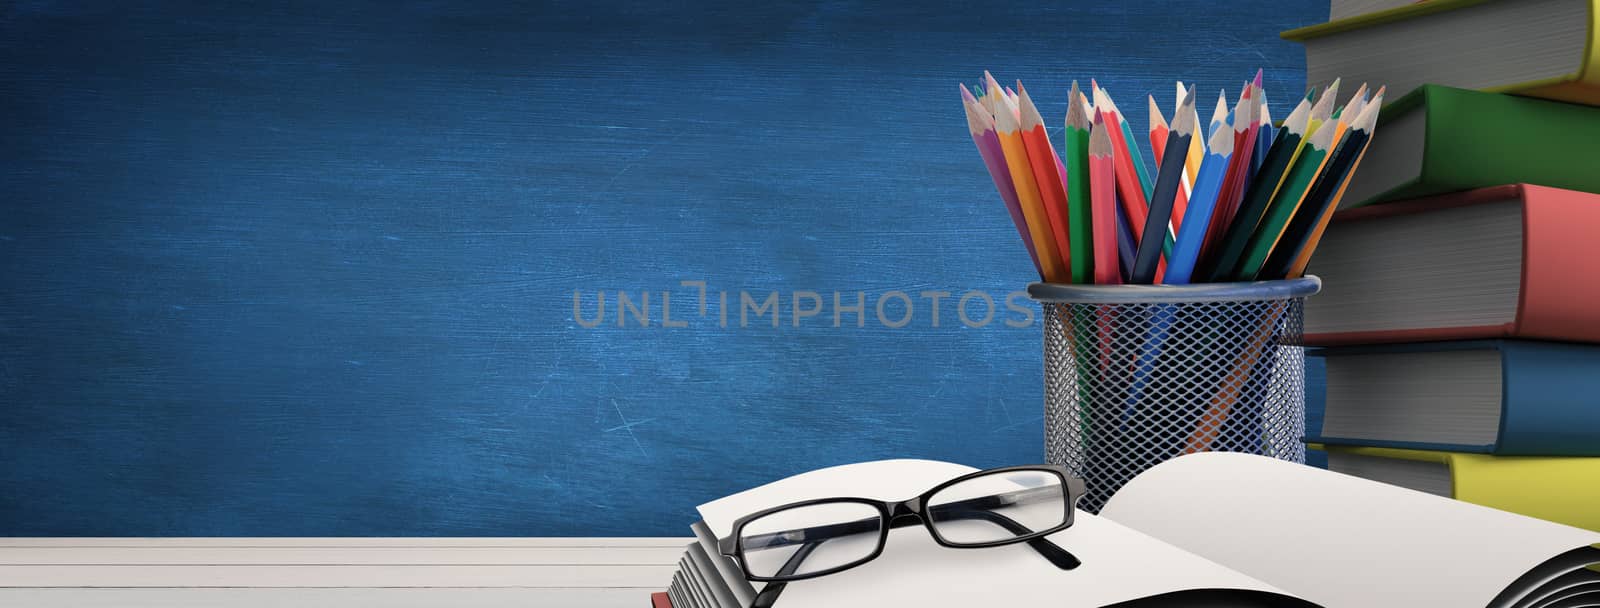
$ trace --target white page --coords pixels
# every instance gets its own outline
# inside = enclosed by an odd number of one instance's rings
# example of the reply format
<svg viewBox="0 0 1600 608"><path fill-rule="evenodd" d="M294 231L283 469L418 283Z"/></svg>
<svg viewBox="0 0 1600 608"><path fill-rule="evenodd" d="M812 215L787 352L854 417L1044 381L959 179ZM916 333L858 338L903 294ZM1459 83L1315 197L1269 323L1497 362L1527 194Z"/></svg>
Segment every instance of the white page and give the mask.
<svg viewBox="0 0 1600 608"><path fill-rule="evenodd" d="M982 549L953 549L937 545L925 528L918 526L893 529L884 553L872 562L833 575L790 583L777 604L790 607L862 608L898 605L931 607L1037 605L1044 600L1054 608L1097 607L1154 595L1192 589L1240 589L1279 593L1277 589L1107 520L1079 510L1073 527L1047 537L1083 561L1075 570L1061 571L1025 544ZM732 522L743 514L790 502L832 496L849 496L897 501L913 497L945 480L972 471L970 467L930 461L899 460L871 462L819 470L775 482L699 507L708 528L720 536L729 535Z"/></svg>
<svg viewBox="0 0 1600 608"><path fill-rule="evenodd" d="M733 523L740 517L763 509L808 499L828 497L858 497L885 500L903 500L916 496L942 482L978 470L968 466L931 460L900 459L867 462L824 468L796 475L700 505L697 509L708 528L717 539L730 536Z"/></svg>
<svg viewBox="0 0 1600 608"><path fill-rule="evenodd" d="M1600 534L1267 457L1227 453L1201 453L1170 460L1140 474L1116 493L1100 515L1330 608L1363 608L1435 606L1473 608L1484 606L1519 577L1553 556L1600 542Z"/></svg>

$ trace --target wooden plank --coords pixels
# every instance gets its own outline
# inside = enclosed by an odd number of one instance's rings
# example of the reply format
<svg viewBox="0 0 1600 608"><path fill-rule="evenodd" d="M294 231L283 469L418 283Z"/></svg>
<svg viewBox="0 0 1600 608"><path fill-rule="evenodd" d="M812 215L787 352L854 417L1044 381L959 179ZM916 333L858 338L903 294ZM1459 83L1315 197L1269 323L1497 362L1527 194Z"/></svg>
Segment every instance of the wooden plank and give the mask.
<svg viewBox="0 0 1600 608"><path fill-rule="evenodd" d="M192 546L126 547L0 547L0 565L401 565L673 565L684 555L685 544L656 547L424 547L390 546L343 547L196 547Z"/></svg>
<svg viewBox="0 0 1600 608"><path fill-rule="evenodd" d="M496 547L673 547L682 548L696 539L690 537L540 537L526 538L504 537L317 537L179 537L163 538L141 537L0 537L0 547L413 547L417 548Z"/></svg>
<svg viewBox="0 0 1600 608"><path fill-rule="evenodd" d="M0 605L33 608L304 608L519 608L542 607L578 608L643 608L648 605L648 594L660 588L550 589L495 588L444 589L428 588L406 589L385 588L367 589L273 589L251 588L209 589L132 588L108 589L0 589Z"/></svg>
<svg viewBox="0 0 1600 608"><path fill-rule="evenodd" d="M668 565L632 566L506 565L342 565L328 566L278 565L254 566L161 566L139 565L53 566L0 565L0 587L309 587L316 588L363 587L519 587L542 588L619 587L661 588L667 585L675 568Z"/></svg>

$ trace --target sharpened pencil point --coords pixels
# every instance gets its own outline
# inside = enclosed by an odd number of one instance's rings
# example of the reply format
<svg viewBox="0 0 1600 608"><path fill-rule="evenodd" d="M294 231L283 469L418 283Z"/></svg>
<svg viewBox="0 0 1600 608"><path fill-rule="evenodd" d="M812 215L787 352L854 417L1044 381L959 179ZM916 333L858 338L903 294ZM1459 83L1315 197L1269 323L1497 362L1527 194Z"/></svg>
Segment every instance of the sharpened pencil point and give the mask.
<svg viewBox="0 0 1600 608"><path fill-rule="evenodd" d="M1225 157L1231 156L1234 144L1234 133L1229 129L1223 129L1219 128L1212 134L1207 143L1208 150L1208 154L1213 154Z"/></svg>
<svg viewBox="0 0 1600 608"><path fill-rule="evenodd" d="M1066 127L1080 129L1087 131L1093 126L1089 119L1086 103L1082 101L1082 93L1078 86L1077 81L1073 81L1071 89L1069 93L1068 110L1066 117Z"/></svg>
<svg viewBox="0 0 1600 608"><path fill-rule="evenodd" d="M1100 114L1097 111L1094 121L1094 127L1091 134L1088 149L1089 155L1097 157L1104 157L1111 156L1112 152L1112 146L1109 135L1107 131L1108 128Z"/></svg>
<svg viewBox="0 0 1600 608"><path fill-rule="evenodd" d="M1177 109L1175 113L1175 117L1171 127L1171 132L1183 136L1192 136L1196 128L1196 114L1192 111L1193 101L1192 96L1186 96L1182 103Z"/></svg>
<svg viewBox="0 0 1600 608"><path fill-rule="evenodd" d="M1360 115L1353 120L1351 128L1371 133L1375 128L1377 119L1381 111L1382 101L1384 95L1384 91L1380 90L1367 105L1363 109Z"/></svg>

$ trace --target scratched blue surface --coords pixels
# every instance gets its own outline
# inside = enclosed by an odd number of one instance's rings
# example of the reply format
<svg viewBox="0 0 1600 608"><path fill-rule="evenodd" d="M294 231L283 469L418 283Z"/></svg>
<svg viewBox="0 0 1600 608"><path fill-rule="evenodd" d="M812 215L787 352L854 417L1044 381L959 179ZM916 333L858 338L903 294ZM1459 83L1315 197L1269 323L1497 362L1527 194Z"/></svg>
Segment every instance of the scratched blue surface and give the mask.
<svg viewBox="0 0 1600 608"><path fill-rule="evenodd" d="M1163 0L1094 3L824 2L313 3L19 2L0 5L0 531L3 535L683 535L697 502L815 466L886 457L933 457L987 467L1042 459L1039 327L962 327L947 299L937 328L919 290L983 290L998 297L1027 283L1031 269L966 133L954 86L992 67L1001 78L1023 78L1053 125L1063 113L1068 80L1098 77L1137 125L1145 125L1145 91L1169 105L1174 77L1235 91L1260 66L1277 100L1303 87L1303 54L1276 32L1325 18L1326 2ZM792 293L868 292L867 327L832 327L832 308L793 327ZM716 292L782 293L782 326L719 327ZM893 289L915 297L914 321L898 330L877 323L872 298ZM651 292L652 328L616 327L616 291ZM588 316L608 293L606 324L586 329L574 318L574 291ZM660 328L662 290L687 328ZM706 318L686 281L705 280L712 295Z"/></svg>

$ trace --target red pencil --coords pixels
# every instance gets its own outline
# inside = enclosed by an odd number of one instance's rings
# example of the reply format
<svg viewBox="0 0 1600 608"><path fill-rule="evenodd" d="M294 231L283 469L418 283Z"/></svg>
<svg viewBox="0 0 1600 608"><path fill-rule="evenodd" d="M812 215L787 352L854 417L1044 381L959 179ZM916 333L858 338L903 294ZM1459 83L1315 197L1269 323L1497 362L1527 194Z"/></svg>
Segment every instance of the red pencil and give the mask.
<svg viewBox="0 0 1600 608"><path fill-rule="evenodd" d="M1213 218L1201 251L1201 260L1207 260L1213 255L1212 249L1231 223L1243 190L1240 186L1245 179L1248 167L1248 154L1239 154L1245 147L1247 137L1258 128L1258 118L1251 94L1253 86L1245 86L1233 113L1234 148L1213 213Z"/></svg>
<svg viewBox="0 0 1600 608"><path fill-rule="evenodd" d="M1095 81L1091 80L1091 85L1095 99L1094 105L1098 120L1104 122L1111 147L1112 157L1116 165L1116 182L1125 217L1136 243L1143 238L1143 227L1147 218L1148 203L1128 151L1128 143L1122 135L1115 108Z"/></svg>
<svg viewBox="0 0 1600 608"><path fill-rule="evenodd" d="M1105 124L1101 114L1096 111L1088 148L1089 156L1089 180L1091 188L1091 221L1093 225L1093 236L1094 284L1113 285L1122 283L1120 272L1116 212L1116 192L1117 174L1112 145L1108 133L1118 130Z"/></svg>
<svg viewBox="0 0 1600 608"><path fill-rule="evenodd" d="M1019 80L1017 86L1022 139L1026 149L1029 163L1042 199L1050 229L1063 265L1070 268L1068 200L1062 173L1058 168L1057 156L1050 141L1042 117Z"/></svg>
<svg viewBox="0 0 1600 608"><path fill-rule="evenodd" d="M1150 126L1149 131L1149 139L1155 159L1155 163L1158 167L1162 162L1166 142L1170 129L1157 104L1152 96L1147 96L1148 102L1148 113Z"/></svg>

